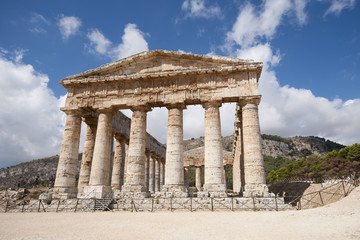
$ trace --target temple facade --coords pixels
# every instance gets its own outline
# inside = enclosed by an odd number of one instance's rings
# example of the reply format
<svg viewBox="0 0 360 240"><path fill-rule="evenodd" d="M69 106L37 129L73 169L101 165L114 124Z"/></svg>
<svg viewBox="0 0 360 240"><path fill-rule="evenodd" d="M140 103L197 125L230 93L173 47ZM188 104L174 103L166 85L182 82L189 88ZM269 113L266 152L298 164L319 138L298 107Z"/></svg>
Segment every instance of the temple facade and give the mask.
<svg viewBox="0 0 360 240"><path fill-rule="evenodd" d="M233 158L234 192L240 192L245 196L268 196L265 178L258 113L258 107L261 97L258 93L258 83L262 68L262 63L234 58L189 54L158 50L140 53L64 79L59 82L68 90L65 106L61 110L66 113L66 122L53 194L53 198L61 198L148 197L150 193L166 197L188 197L188 166L193 165L184 159L183 140L183 112L188 105L202 105L205 112L205 136L204 159L196 169L196 186L198 190L198 196L226 196L226 189L219 108L225 103L237 103L236 112ZM158 106L168 108L167 140L166 148L146 132L147 113ZM76 181L81 123L87 124L85 141L78 182ZM131 120L118 111L130 108L133 114ZM204 186L200 181L200 166L204 167Z"/></svg>

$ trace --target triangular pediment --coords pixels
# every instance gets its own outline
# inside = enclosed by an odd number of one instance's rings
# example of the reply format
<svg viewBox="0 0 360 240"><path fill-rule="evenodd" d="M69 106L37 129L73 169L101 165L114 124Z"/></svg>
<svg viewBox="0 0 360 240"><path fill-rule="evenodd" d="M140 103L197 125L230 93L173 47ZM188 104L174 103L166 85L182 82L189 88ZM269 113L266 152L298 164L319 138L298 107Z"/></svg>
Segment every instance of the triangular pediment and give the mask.
<svg viewBox="0 0 360 240"><path fill-rule="evenodd" d="M89 78L98 78L100 77L122 79L130 79L138 77L145 78L155 76L167 76L185 73L190 74L191 72L202 71L214 71L216 70L238 68L238 67L247 68L250 66L257 68L261 71L262 63L255 62L251 60L244 60L235 58L215 56L199 55L187 53L157 50L140 53L120 60L103 65L95 69L89 70L85 72L68 77L59 82L63 84L70 81L83 80Z"/></svg>

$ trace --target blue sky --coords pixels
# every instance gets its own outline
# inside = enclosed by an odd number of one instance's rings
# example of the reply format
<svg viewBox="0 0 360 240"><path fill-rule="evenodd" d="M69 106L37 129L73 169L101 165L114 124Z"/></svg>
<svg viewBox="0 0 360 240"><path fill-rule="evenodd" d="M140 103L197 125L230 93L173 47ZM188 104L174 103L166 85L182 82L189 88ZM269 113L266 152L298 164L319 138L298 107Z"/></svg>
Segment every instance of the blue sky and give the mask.
<svg viewBox="0 0 360 240"><path fill-rule="evenodd" d="M264 66L259 88L263 98L260 108L260 119L262 132L281 136L316 135L349 145L360 141L360 97L360 11L359 2L355 0L325 0L311 1L307 0L221 1L189 0L171 1L17 1L3 0L0 4L0 167L34 159L59 154L65 117L58 109L64 102L66 91L58 82L63 78L142 51L158 49L189 52L197 54L222 55L264 61ZM196 106L184 110L184 138L203 136L203 108ZM165 109L154 109L148 116L147 130L161 141L166 142L166 131L167 113ZM234 104L225 104L221 109L223 135L231 135L233 130ZM125 111L130 117L132 112Z"/></svg>

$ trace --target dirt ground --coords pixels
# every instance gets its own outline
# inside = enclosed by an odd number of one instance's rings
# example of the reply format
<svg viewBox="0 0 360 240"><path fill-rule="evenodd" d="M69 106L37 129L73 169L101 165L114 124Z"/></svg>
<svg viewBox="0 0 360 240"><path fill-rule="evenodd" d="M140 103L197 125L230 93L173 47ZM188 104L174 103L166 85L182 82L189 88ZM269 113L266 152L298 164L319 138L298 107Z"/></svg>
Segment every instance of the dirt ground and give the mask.
<svg viewBox="0 0 360 240"><path fill-rule="evenodd" d="M360 188L358 187L347 197L339 201L320 208L297 211L273 212L231 212L227 211L219 212L122 212L70 213L0 213L0 239L8 240L13 239L85 239L89 240L94 239L207 239L275 239L279 240L286 239L360 239Z"/></svg>

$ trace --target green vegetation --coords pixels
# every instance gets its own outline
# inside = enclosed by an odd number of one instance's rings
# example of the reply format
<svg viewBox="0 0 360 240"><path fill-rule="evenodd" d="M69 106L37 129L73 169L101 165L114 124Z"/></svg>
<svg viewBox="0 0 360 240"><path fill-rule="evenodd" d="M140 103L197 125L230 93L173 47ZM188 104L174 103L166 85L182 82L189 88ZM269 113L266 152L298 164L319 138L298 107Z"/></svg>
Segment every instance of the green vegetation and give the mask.
<svg viewBox="0 0 360 240"><path fill-rule="evenodd" d="M351 146L343 148L338 151L334 150L330 152L325 156L311 155L303 159L296 160L291 162L284 166L276 170L272 170L267 176L267 183L273 183L277 181L285 180L291 178L297 178L313 179L317 182L322 182L326 178L343 178L348 176L359 177L360 175L360 144L356 143Z"/></svg>
<svg viewBox="0 0 360 240"><path fill-rule="evenodd" d="M272 140L275 141L282 142L288 144L290 144L290 141L287 139L276 135L272 135L262 134L261 137L262 135L262 139Z"/></svg>

